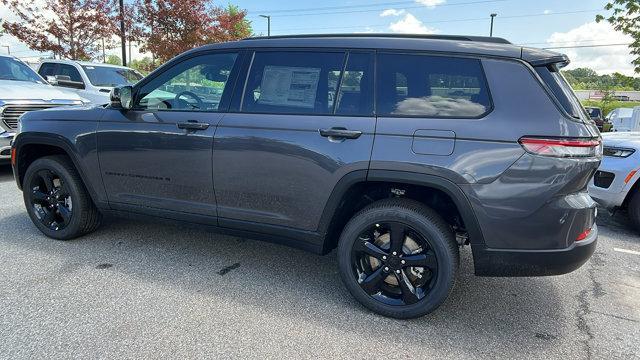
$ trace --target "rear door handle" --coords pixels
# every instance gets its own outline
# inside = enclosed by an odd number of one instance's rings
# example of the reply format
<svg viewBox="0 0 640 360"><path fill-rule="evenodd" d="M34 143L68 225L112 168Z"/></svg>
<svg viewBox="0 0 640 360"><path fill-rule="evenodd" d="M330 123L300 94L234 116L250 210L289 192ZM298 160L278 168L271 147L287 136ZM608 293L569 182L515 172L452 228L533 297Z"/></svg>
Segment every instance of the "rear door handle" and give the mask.
<svg viewBox="0 0 640 360"><path fill-rule="evenodd" d="M185 122L181 122L177 123L177 127L180 129L195 130L193 131L202 130L206 130L210 125L211 124L200 122L198 122L194 120L189 120Z"/></svg>
<svg viewBox="0 0 640 360"><path fill-rule="evenodd" d="M362 135L362 131L352 130L348 130L343 127L333 127L329 129L319 129L320 136L327 137L345 139L357 139Z"/></svg>

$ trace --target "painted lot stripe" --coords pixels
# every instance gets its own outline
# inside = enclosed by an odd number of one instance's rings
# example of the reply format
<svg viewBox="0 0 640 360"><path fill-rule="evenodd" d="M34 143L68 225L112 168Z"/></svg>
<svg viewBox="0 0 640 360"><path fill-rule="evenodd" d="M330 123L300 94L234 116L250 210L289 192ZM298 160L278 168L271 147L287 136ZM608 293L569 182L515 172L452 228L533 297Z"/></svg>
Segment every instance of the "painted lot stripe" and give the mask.
<svg viewBox="0 0 640 360"><path fill-rule="evenodd" d="M636 255L640 255L640 251L636 251L632 250L617 248L613 248L614 251L625 253Z"/></svg>

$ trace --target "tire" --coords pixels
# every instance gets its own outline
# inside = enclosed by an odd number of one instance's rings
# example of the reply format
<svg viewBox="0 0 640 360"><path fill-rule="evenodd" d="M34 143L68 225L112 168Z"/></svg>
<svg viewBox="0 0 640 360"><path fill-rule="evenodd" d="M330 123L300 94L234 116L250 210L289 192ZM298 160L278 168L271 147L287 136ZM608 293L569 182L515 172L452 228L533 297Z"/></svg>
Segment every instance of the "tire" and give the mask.
<svg viewBox="0 0 640 360"><path fill-rule="evenodd" d="M61 155L38 158L29 166L25 174L23 185L23 197L28 214L34 224L44 235L57 240L70 240L94 231L98 228L101 220L101 215L89 195L87 190L74 166L68 157Z"/></svg>
<svg viewBox="0 0 640 360"><path fill-rule="evenodd" d="M337 252L339 271L342 281L350 293L363 305L374 312L384 316L401 319L415 318L428 314L436 309L446 300L454 285L459 265L459 250L452 230L447 224L435 211L416 201L405 199L395 198L378 201L368 206L355 215L346 225L340 237ZM424 264L422 276L418 276L420 267L411 267L406 264L417 264L418 256ZM399 238L402 250L396 254L391 250L399 248L393 243L393 238ZM410 244L421 246L418 250L407 249ZM372 284L377 281L381 288L377 289ZM390 239L387 248L385 244L386 239ZM403 236L393 236L394 232Z"/></svg>
<svg viewBox="0 0 640 360"><path fill-rule="evenodd" d="M636 231L640 232L640 191L636 190L632 195L627 207L628 217L629 215L630 220Z"/></svg>

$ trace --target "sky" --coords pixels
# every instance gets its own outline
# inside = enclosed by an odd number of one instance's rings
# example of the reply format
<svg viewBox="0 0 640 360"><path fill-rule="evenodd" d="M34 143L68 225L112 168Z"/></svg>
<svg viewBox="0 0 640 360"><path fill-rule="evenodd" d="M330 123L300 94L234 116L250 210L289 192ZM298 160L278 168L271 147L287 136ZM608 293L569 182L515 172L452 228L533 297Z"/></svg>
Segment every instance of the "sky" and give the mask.
<svg viewBox="0 0 640 360"><path fill-rule="evenodd" d="M626 45L585 47L591 45L629 44L630 38L616 31L607 23L595 23L596 14L607 14L603 9L606 1L602 0L384 0L377 1L357 0L340 1L336 0L313 1L309 0L286 1L280 0L233 0L232 3L247 10L255 34L267 35L267 20L258 15L271 15L271 35L326 33L409 33L475 35L489 35L490 13L496 13L494 25L494 36L504 37L513 43L531 47L552 48L569 56L572 61L570 68L589 67L601 74L619 72L629 75L633 74L632 58ZM0 36L0 45L9 45L17 57L33 57L38 55L10 36ZM9 19L13 16L7 8L0 6L0 17ZM133 56L138 58L144 55L134 49ZM0 52L6 52L6 47L0 47ZM227 1L219 1L220 5L225 6ZM109 53L118 54L118 48Z"/></svg>

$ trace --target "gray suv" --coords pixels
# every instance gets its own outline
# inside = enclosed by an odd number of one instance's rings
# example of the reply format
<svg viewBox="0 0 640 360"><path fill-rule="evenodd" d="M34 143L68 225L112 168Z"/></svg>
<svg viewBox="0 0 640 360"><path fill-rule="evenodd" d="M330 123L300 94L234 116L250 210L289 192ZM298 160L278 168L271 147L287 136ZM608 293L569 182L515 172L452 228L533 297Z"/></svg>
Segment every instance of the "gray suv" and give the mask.
<svg viewBox="0 0 640 360"><path fill-rule="evenodd" d="M601 137L558 70L569 62L563 54L512 45L503 39L455 36L388 36L376 34L256 38L197 48L178 56L134 85L115 88L109 106L79 109L58 109L24 114L20 132L13 143L15 179L23 192L27 211L36 227L53 239L68 240L96 230L104 213L139 215L206 225L218 232L276 242L323 254L336 250L340 275L347 289L363 305L379 314L399 318L417 317L435 310L450 294L458 272L460 247L470 244L477 276L531 276L564 274L579 268L594 252L597 238L596 205L585 189L601 161Z"/></svg>

